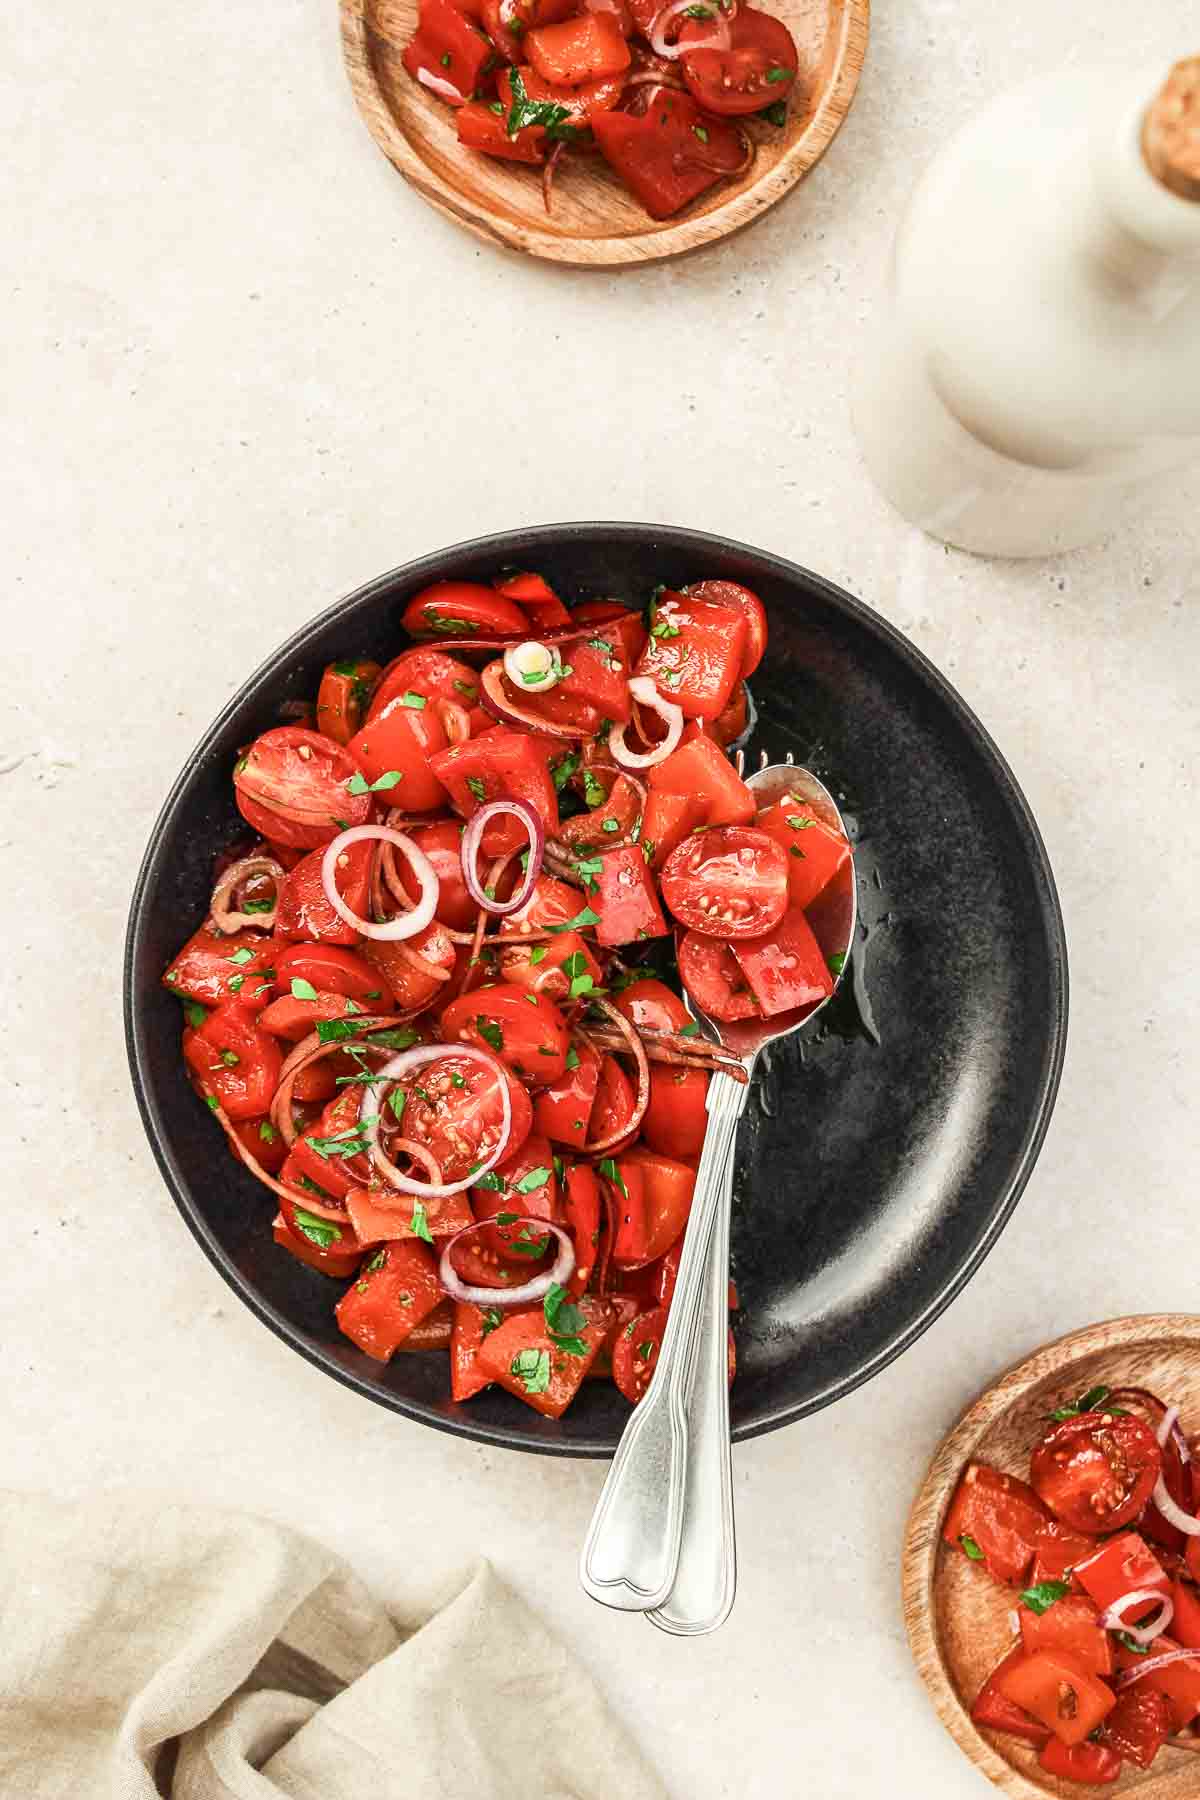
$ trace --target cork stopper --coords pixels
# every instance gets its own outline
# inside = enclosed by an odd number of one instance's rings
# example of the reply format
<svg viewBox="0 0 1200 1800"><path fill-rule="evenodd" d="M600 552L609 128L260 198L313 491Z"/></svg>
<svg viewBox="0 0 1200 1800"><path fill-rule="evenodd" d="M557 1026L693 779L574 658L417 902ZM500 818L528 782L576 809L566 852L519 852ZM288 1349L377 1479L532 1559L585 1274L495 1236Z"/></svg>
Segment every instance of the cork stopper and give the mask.
<svg viewBox="0 0 1200 1800"><path fill-rule="evenodd" d="M1156 179L1185 200L1200 202L1200 55L1179 61L1173 68L1164 86L1146 113L1142 135L1142 153L1147 166Z"/></svg>

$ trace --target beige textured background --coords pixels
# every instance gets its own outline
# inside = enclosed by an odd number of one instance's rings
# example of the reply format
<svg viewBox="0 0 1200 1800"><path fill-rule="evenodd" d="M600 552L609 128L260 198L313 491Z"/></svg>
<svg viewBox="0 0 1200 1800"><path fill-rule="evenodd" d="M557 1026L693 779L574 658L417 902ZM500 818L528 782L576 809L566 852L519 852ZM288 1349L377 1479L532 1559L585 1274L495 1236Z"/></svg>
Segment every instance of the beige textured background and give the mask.
<svg viewBox="0 0 1200 1800"><path fill-rule="evenodd" d="M267 0L225 11L178 0L135 11L112 0L69 0L0 19L0 113L8 122L5 274L4 643L0 724L0 1011L8 1092L0 1301L8 1357L0 1397L4 1479L74 1493L129 1480L262 1510L324 1535L381 1586L485 1546L602 1677L682 1797L897 1794L942 1799L983 1790L923 1703L899 1627L895 1550L910 1495L937 1437L991 1372L1050 1335L1103 1315L1195 1305L1196 1005L1196 664L1200 641L1200 476L1114 541L1054 563L988 566L923 540L866 486L848 430L845 371L872 306L890 227L913 174L947 130L1004 83L1088 54L1116 61L1197 49L1192 0L1094 0L1085 12L1036 0L903 0L879 6L864 84L847 127L816 175L750 234L687 263L607 278L530 266L482 249L405 191L352 113L329 0ZM1073 959L1073 1031L1063 1095L1040 1166L1013 1223L969 1292L901 1362L835 1410L737 1452L742 1594L732 1623L714 1640L679 1644L583 1599L573 1564L602 1470L477 1449L385 1415L310 1369L233 1303L176 1218L142 1140L120 1046L119 954L129 887L159 800L203 727L246 673L300 620L376 572L444 542L512 524L597 516L687 522L776 548L850 586L911 635L959 685L1011 759L1043 825L1062 890Z"/></svg>

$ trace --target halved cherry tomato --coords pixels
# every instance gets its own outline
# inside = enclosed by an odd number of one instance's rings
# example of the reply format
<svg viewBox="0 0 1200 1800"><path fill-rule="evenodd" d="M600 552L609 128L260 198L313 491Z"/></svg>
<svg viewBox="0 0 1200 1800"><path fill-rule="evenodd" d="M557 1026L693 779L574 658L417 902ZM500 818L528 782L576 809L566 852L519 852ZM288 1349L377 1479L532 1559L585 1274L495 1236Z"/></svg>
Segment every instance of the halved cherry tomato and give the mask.
<svg viewBox="0 0 1200 1800"><path fill-rule="evenodd" d="M1181 1732L1200 1712L1200 1654L1195 1658L1181 1659L1164 1667L1156 1668L1128 1686L1124 1691L1133 1692L1144 1686L1162 1692L1170 1708L1172 1731ZM1164 1634L1154 1640L1151 1657L1147 1657L1118 1642L1116 1653L1118 1669L1124 1672L1142 1667L1154 1657L1184 1647L1171 1637Z"/></svg>
<svg viewBox="0 0 1200 1800"><path fill-rule="evenodd" d="M834 978L803 910L791 904L778 924L765 935L749 941L736 940L731 946L733 955L764 1015L769 1016L817 1005L833 992Z"/></svg>
<svg viewBox="0 0 1200 1800"><path fill-rule="evenodd" d="M976 1724L988 1729L1019 1737L1039 1747L1050 1739L1048 1728L1005 1697L997 1684L998 1677L1025 1658L1025 1651L1019 1644L1007 1654L987 1678L971 1709L971 1718Z"/></svg>
<svg viewBox="0 0 1200 1800"><path fill-rule="evenodd" d="M1101 1615L1095 1605L1083 1595L1068 1594L1055 1601L1041 1614L1022 1606L1019 1616L1023 1646L1029 1654L1037 1650L1065 1650L1077 1657L1092 1673L1106 1677L1112 1674L1114 1665L1111 1638L1100 1622Z"/></svg>
<svg viewBox="0 0 1200 1800"><path fill-rule="evenodd" d="M729 49L701 48L682 54L680 64L688 89L699 104L713 114L734 116L749 115L789 96L798 72L798 52L791 34L777 17L743 5L730 23L731 44ZM688 20L679 35L680 45L712 34L706 22Z"/></svg>
<svg viewBox="0 0 1200 1800"><path fill-rule="evenodd" d="M565 1220L572 1237L575 1253L575 1268L567 1288L571 1296L575 1300L586 1290L596 1264L601 1233L601 1201L598 1183L592 1167L587 1164L575 1164L567 1171L564 1201Z"/></svg>
<svg viewBox="0 0 1200 1800"><path fill-rule="evenodd" d="M318 1023L361 1015L364 1007L339 992L316 989L314 998L303 997L290 991L283 992L265 1008L260 1016L263 1029L276 1037L297 1042L316 1029Z"/></svg>
<svg viewBox="0 0 1200 1800"><path fill-rule="evenodd" d="M1118 1695L1117 1704L1101 1726L1101 1740L1112 1751L1143 1769L1150 1767L1171 1731L1171 1711L1166 1695L1144 1682L1131 1686Z"/></svg>
<svg viewBox="0 0 1200 1800"><path fill-rule="evenodd" d="M722 749L726 749L744 734L746 729L749 713L748 691L744 681L738 681L725 707L716 719L704 722L700 728L716 742Z"/></svg>
<svg viewBox="0 0 1200 1800"><path fill-rule="evenodd" d="M494 585L499 593L516 602L527 615L536 630L550 630L570 623L570 613L540 574L524 572L497 581ZM557 91L542 83L533 68L526 66L521 69L528 100L550 100L566 105L566 100L557 101ZM505 70L497 79L502 100L511 108L511 80ZM535 92L530 83L537 83L545 92ZM563 90L570 93L574 99L575 90Z"/></svg>
<svg viewBox="0 0 1200 1800"><path fill-rule="evenodd" d="M455 1302L451 1344L451 1396L457 1403L470 1398L490 1385L490 1377L478 1367L478 1351L488 1331L498 1328L503 1316L498 1309L484 1309L466 1303Z"/></svg>
<svg viewBox="0 0 1200 1800"><path fill-rule="evenodd" d="M365 1261L356 1280L345 1292L335 1311L342 1332L369 1356L387 1362L416 1325L442 1301L443 1294L432 1252L416 1239L386 1244Z"/></svg>
<svg viewBox="0 0 1200 1800"><path fill-rule="evenodd" d="M325 844L342 829L364 823L371 810L370 794L351 792L351 783L362 773L350 752L323 735L300 727L290 726L269 729L252 744L234 768L235 803L249 824L272 842L306 850Z"/></svg>
<svg viewBox="0 0 1200 1800"><path fill-rule="evenodd" d="M770 933L783 918L788 902L788 860L776 842L764 832L751 827L725 826L690 835L677 847L661 871L663 901L682 925L722 939L755 939Z"/></svg>
<svg viewBox="0 0 1200 1800"><path fill-rule="evenodd" d="M728 943L693 931L687 931L679 942L677 953L679 972L684 985L702 1011L723 1022L730 1022L759 1015L758 1005Z"/></svg>
<svg viewBox="0 0 1200 1800"><path fill-rule="evenodd" d="M981 1550L987 1570L998 1581L1012 1585L1023 1583L1033 1559L1039 1530L1049 1514L1029 1484L981 1463L970 1463L961 1478L942 1529L943 1541L956 1548Z"/></svg>
<svg viewBox="0 0 1200 1800"><path fill-rule="evenodd" d="M449 989L449 977L456 968L456 947L445 926L435 919L426 929L405 940L367 940L362 947L363 956L381 971L392 992L397 1011L411 1013L419 1010ZM445 971L445 977L438 977L436 970Z"/></svg>
<svg viewBox="0 0 1200 1800"><path fill-rule="evenodd" d="M353 659L331 663L324 671L319 688L316 709L316 724L319 731L340 745L347 745L363 721L375 686L381 673L380 664L367 660Z"/></svg>
<svg viewBox="0 0 1200 1800"><path fill-rule="evenodd" d="M570 1037L560 1009L552 1000L511 983L496 983L479 988L450 1002L440 1015L444 1041L464 1041L490 1051L527 1082L541 1086L557 1080L565 1073Z"/></svg>
<svg viewBox="0 0 1200 1800"><path fill-rule="evenodd" d="M297 944L280 950L276 963L278 988L282 993L289 992L292 981L297 980L328 992L343 994L379 1013L391 1012L393 1003L390 989L377 968L356 953L338 946L315 944Z"/></svg>
<svg viewBox="0 0 1200 1800"><path fill-rule="evenodd" d="M996 1685L1005 1697L1043 1723L1065 1745L1077 1745L1086 1740L1115 1705L1115 1695L1109 1687L1067 1651L1040 1650L997 1672Z"/></svg>
<svg viewBox="0 0 1200 1800"><path fill-rule="evenodd" d="M723 178L745 166L746 147L738 130L702 111L688 95L674 91L660 91L652 107L639 117L625 111L596 114L591 121L594 138L606 161L654 220L671 217Z"/></svg>
<svg viewBox="0 0 1200 1800"><path fill-rule="evenodd" d="M492 46L480 28L448 0L420 0L418 31L403 52L402 62L409 74L418 80L422 71L432 78L431 91L451 105L460 105L485 84L485 77L492 64Z"/></svg>
<svg viewBox="0 0 1200 1800"><path fill-rule="evenodd" d="M439 709L417 690L407 690L387 702L352 739L348 750L364 771L368 784L387 783L385 804L417 812L433 810L445 805L445 790L430 768L431 759L446 748L447 736Z"/></svg>
<svg viewBox="0 0 1200 1800"><path fill-rule="evenodd" d="M219 1006L195 1029L184 1032L183 1055L208 1092L215 1096L231 1121L260 1117L268 1111L278 1082L282 1060L276 1041L255 1023L254 1016L235 1000Z"/></svg>
<svg viewBox="0 0 1200 1800"><path fill-rule="evenodd" d="M278 937L322 941L335 944L352 944L358 941L358 931L337 913L324 893L322 867L325 851L323 846L306 854L286 875L279 894L274 928ZM338 851L334 873L337 889L351 911L359 918L369 917L371 863L375 845L365 840Z"/></svg>
<svg viewBox="0 0 1200 1800"><path fill-rule="evenodd" d="M407 833L432 864L439 881L439 889L436 918L452 930L465 930L474 925L478 909L467 888L462 868L461 849L464 826L451 818L410 826ZM401 883L412 900L418 899L419 885L406 857L398 856L397 862Z"/></svg>
<svg viewBox="0 0 1200 1800"><path fill-rule="evenodd" d="M1170 1591L1170 1580L1157 1558L1137 1532L1128 1531L1115 1536L1089 1557L1074 1564L1074 1577L1103 1611L1121 1597L1137 1589L1147 1589L1167 1596ZM1127 1614L1130 1621L1136 1624L1156 1610L1156 1603L1151 1601Z"/></svg>
<svg viewBox="0 0 1200 1800"><path fill-rule="evenodd" d="M698 793L675 793L651 786L648 790L641 835L645 853L649 855L651 868L659 872L673 851L692 830L705 822L708 810L706 797Z"/></svg>
<svg viewBox="0 0 1200 1800"><path fill-rule="evenodd" d="M331 1278L344 1279L356 1272L364 1253L348 1227L306 1212L301 1203L281 1197L280 1210L273 1222L273 1236L276 1243L290 1252L295 1258Z"/></svg>
<svg viewBox="0 0 1200 1800"><path fill-rule="evenodd" d="M283 1137L268 1117L242 1119L234 1124L234 1134L250 1153L269 1174L276 1174L287 1159L288 1149Z"/></svg>
<svg viewBox="0 0 1200 1800"><path fill-rule="evenodd" d="M479 693L478 676L475 670L454 656L431 645L424 645L402 652L386 666L367 712L366 724L376 717L396 699L409 692L421 695L432 701L443 700L452 701L469 709L477 703Z"/></svg>
<svg viewBox="0 0 1200 1800"><path fill-rule="evenodd" d="M495 1251L498 1256L529 1269L551 1241L548 1234L538 1232L524 1222L529 1218L559 1220L558 1187L550 1144L544 1136L530 1134L515 1155L498 1164L471 1192L471 1204L476 1220L500 1220L477 1233L478 1245Z"/></svg>
<svg viewBox="0 0 1200 1800"><path fill-rule="evenodd" d="M1121 1771L1121 1758L1114 1750L1103 1744L1091 1742L1076 1743L1068 1746L1052 1736L1039 1752L1038 1763L1047 1773L1078 1783L1093 1785L1106 1785L1119 1779Z"/></svg>
<svg viewBox="0 0 1200 1800"><path fill-rule="evenodd" d="M592 946L578 932L561 932L546 943L499 949L499 970L505 980L558 1002L568 999L572 985L586 975L596 988L602 984L602 972L593 954ZM576 910L580 896L576 893Z"/></svg>
<svg viewBox="0 0 1200 1800"><path fill-rule="evenodd" d="M810 805L794 796L787 796L758 815L755 827L771 836L786 854L789 895L792 905L807 908L850 858L850 847L846 838L816 818Z"/></svg>
<svg viewBox="0 0 1200 1800"><path fill-rule="evenodd" d="M249 1011L259 1010L269 1002L273 992L275 946L270 938L247 930L223 936L206 925L193 934L169 966L162 979L168 989L179 996L209 1007L236 1000Z"/></svg>
<svg viewBox="0 0 1200 1800"><path fill-rule="evenodd" d="M1075 1530L1095 1534L1113 1531L1137 1518L1152 1493L1162 1465L1162 1455L1153 1432L1137 1417L1090 1412L1066 1419L1047 1432L1032 1454L1031 1482L1048 1509Z"/></svg>
<svg viewBox="0 0 1200 1800"><path fill-rule="evenodd" d="M645 1235L640 1252L635 1256L619 1254L620 1244L614 1246L613 1259L623 1267L645 1266L661 1258L683 1232L690 1212L696 1177L696 1171L687 1164L659 1153L643 1145L637 1145L621 1157L620 1167L628 1182L627 1170L631 1163L641 1171L644 1197Z"/></svg>
<svg viewBox="0 0 1200 1800"><path fill-rule="evenodd" d="M556 85L575 86L598 81L627 69L631 59L628 45L613 14L590 14L537 28L527 34L524 41L529 60L545 81Z"/></svg>
<svg viewBox="0 0 1200 1800"><path fill-rule="evenodd" d="M511 134L508 128L509 113L500 100L490 102L471 101L459 108L456 117L457 140L467 148L505 160L536 166L545 160L546 129L538 124L527 124ZM528 621L522 619L523 628L528 631Z"/></svg>
<svg viewBox="0 0 1200 1800"><path fill-rule="evenodd" d="M527 634L528 622L518 606L490 587L468 582L441 581L419 592L408 605L402 617L402 626L412 636L418 638L442 637L453 638L511 636L519 640Z"/></svg>
<svg viewBox="0 0 1200 1800"><path fill-rule="evenodd" d="M652 631L638 661L636 674L652 678L663 698L680 707L687 719L715 719L724 709L740 676L748 634L745 616L739 612L665 589L656 599Z"/></svg>
<svg viewBox="0 0 1200 1800"><path fill-rule="evenodd" d="M549 772L544 741L529 732L500 729L447 748L432 758L433 773L448 791L455 810L468 820L484 803L499 798L520 798L529 802L541 818L548 834L556 833L558 826L557 794ZM483 856L497 857L525 847L528 837L518 820L505 816L491 822L484 831Z"/></svg>
<svg viewBox="0 0 1200 1800"><path fill-rule="evenodd" d="M582 1357L562 1347L549 1333L541 1306L533 1310L509 1313L502 1324L484 1338L477 1355L479 1370L545 1416L559 1418L576 1394L610 1329L607 1311L585 1320L577 1335L586 1348Z"/></svg>
<svg viewBox="0 0 1200 1800"><path fill-rule="evenodd" d="M762 603L752 591L738 583L719 579L709 579L688 586L681 591L686 597L703 601L741 613L746 620L747 636L740 672L741 680L746 681L759 666L766 649L767 635L766 615Z"/></svg>
<svg viewBox="0 0 1200 1800"><path fill-rule="evenodd" d="M612 1348L613 1379L627 1400L636 1405L648 1389L656 1367L668 1318L666 1308L655 1308L640 1315L622 1328Z"/></svg>
<svg viewBox="0 0 1200 1800"><path fill-rule="evenodd" d="M636 1093L632 1083L614 1057L606 1054L602 1056L596 1096L590 1124L589 1141L613 1141L608 1145L612 1154L619 1153L625 1140L619 1136L633 1120L636 1104Z"/></svg>
<svg viewBox="0 0 1200 1800"><path fill-rule="evenodd" d="M499 1142L502 1102L494 1072L472 1058L460 1057L451 1052L403 1083L401 1090L406 1096L399 1120L403 1135L422 1144L438 1162L445 1182L458 1181L490 1157ZM511 1112L510 1129L505 1144L505 1154L514 1155L528 1137L532 1122L532 1106L526 1086L506 1071ZM388 1104L395 1113L395 1104L389 1095Z"/></svg>
<svg viewBox="0 0 1200 1800"><path fill-rule="evenodd" d="M551 1141L581 1150L587 1140L589 1120L593 1110L600 1073L601 1056L589 1045L581 1043L578 1047L573 1045L568 1049L564 1074L555 1082L539 1090L533 1099L535 1128Z"/></svg>
<svg viewBox="0 0 1200 1800"><path fill-rule="evenodd" d="M754 794L714 742L707 737L698 736L679 747L649 772L647 784L650 794L659 791L703 796L707 802L707 814L703 822L709 825L750 825L757 811Z"/></svg>
<svg viewBox="0 0 1200 1800"><path fill-rule="evenodd" d="M598 942L606 946L618 946L666 935L668 927L659 905L655 885L639 842L602 853L599 858L600 868L596 876L597 886L592 902L599 921L595 928Z"/></svg>
<svg viewBox="0 0 1200 1800"><path fill-rule="evenodd" d="M706 1099L709 1078L704 1071L651 1062L650 1070L650 1097L641 1132L650 1149L677 1160L700 1154L707 1126ZM682 1000L660 981L650 978L638 980L615 997L614 1004L637 1027L674 1032L690 1025L690 1016Z"/></svg>

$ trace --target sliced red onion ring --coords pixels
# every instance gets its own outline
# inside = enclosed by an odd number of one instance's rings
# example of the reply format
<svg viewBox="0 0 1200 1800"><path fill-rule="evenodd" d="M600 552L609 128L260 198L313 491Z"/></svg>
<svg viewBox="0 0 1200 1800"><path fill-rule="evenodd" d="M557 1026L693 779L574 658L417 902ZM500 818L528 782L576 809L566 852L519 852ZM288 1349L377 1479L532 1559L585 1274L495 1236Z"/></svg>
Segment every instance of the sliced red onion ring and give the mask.
<svg viewBox="0 0 1200 1800"><path fill-rule="evenodd" d="M541 872L545 851L545 828L541 817L529 802L518 799L497 799L482 806L470 819L462 840L460 853L465 883L474 902L488 913L500 916L514 912L527 901ZM514 816L524 827L529 837L529 857L523 881L513 897L501 902L487 893L478 876L478 860L486 827L492 820L504 816Z"/></svg>
<svg viewBox="0 0 1200 1800"><path fill-rule="evenodd" d="M274 923L284 876L283 864L276 862L274 857L256 853L251 856L241 856L224 871L213 889L209 907L213 923L220 932L252 930L269 932ZM237 912L233 910L239 886L256 875L268 875L275 884L275 896L269 912Z"/></svg>
<svg viewBox="0 0 1200 1800"><path fill-rule="evenodd" d="M1164 1416L1156 1432L1157 1440L1161 1448L1165 1448L1168 1438L1172 1438L1184 1466L1190 1465L1192 1458L1190 1447L1180 1424L1180 1407L1172 1406L1165 1409Z"/></svg>
<svg viewBox="0 0 1200 1800"><path fill-rule="evenodd" d="M442 1199L461 1192L475 1184L501 1160L505 1152L512 1122L512 1109L508 1081L503 1065L491 1053L467 1044L420 1045L399 1053L378 1070L375 1082L364 1086L358 1121L364 1129L372 1160L394 1189L421 1199ZM411 1074L433 1062L453 1055L475 1061L493 1072L499 1084L502 1106L501 1124L496 1149L462 1180L448 1183L419 1182L399 1169L387 1156L380 1143L382 1089L391 1087Z"/></svg>
<svg viewBox="0 0 1200 1800"><path fill-rule="evenodd" d="M1115 1684L1118 1690L1124 1689L1148 1675L1179 1661L1190 1659L1200 1663L1200 1652L1193 1648L1179 1648L1148 1657L1118 1674Z"/></svg>
<svg viewBox="0 0 1200 1800"><path fill-rule="evenodd" d="M1174 1600L1155 1589L1137 1589L1126 1593L1108 1607L1101 1616L1100 1623L1104 1629L1123 1632L1141 1647L1146 1647L1169 1627L1174 1613ZM1135 1626L1126 1622L1125 1615L1131 1608L1154 1601L1160 1601L1160 1611L1150 1620Z"/></svg>
<svg viewBox="0 0 1200 1800"><path fill-rule="evenodd" d="M561 724L532 710L523 708L511 699L504 689L504 666L502 661L495 661L486 665L480 675L480 704L484 709L503 723L520 725L541 735L573 742L580 737L579 727Z"/></svg>
<svg viewBox="0 0 1200 1800"><path fill-rule="evenodd" d="M364 936L378 940L396 941L416 935L432 923L439 897L439 879L430 861L410 837L385 825L365 824L342 832L326 846L321 865L322 888L327 900L341 918ZM383 923L362 919L348 906L336 886L335 875L339 855L353 844L362 841L376 841L392 844L406 855L421 890L419 899L411 911L401 913Z"/></svg>
<svg viewBox="0 0 1200 1800"><path fill-rule="evenodd" d="M714 17L712 34L701 39L690 40L686 45L668 41L667 31L680 17L687 14L697 0L672 0L655 18L647 35L652 51L665 59L674 60L683 54L703 49L729 49L732 41L728 18L718 4L713 6Z"/></svg>
<svg viewBox="0 0 1200 1800"><path fill-rule="evenodd" d="M476 1221L458 1231L446 1244L440 1258L438 1272L442 1287L458 1301L483 1307L513 1307L529 1305L542 1298L554 1284L565 1286L574 1272L576 1258L572 1239L561 1227L543 1219L527 1217L510 1222L535 1227L539 1236L551 1234L559 1241L559 1253L551 1268L516 1288L492 1288L465 1283L454 1268L451 1259L451 1251L460 1240L490 1221Z"/></svg>
<svg viewBox="0 0 1200 1800"><path fill-rule="evenodd" d="M635 769L655 766L672 753L681 739L684 727L684 715L679 707L662 699L652 678L648 676L633 676L629 682L630 692L636 701L654 711L666 722L667 732L663 740L646 753L637 753L627 748L625 742L625 724L614 725L610 732L609 748L615 760L624 767Z"/></svg>
<svg viewBox="0 0 1200 1800"><path fill-rule="evenodd" d="M416 70L418 81L440 97L455 105L464 105L466 98L454 84L422 67Z"/></svg>
<svg viewBox="0 0 1200 1800"><path fill-rule="evenodd" d="M1165 1519L1183 1534L1190 1537L1200 1537L1200 1519L1185 1510L1177 1504L1170 1494L1163 1476L1160 1472L1153 1491L1154 1504Z"/></svg>

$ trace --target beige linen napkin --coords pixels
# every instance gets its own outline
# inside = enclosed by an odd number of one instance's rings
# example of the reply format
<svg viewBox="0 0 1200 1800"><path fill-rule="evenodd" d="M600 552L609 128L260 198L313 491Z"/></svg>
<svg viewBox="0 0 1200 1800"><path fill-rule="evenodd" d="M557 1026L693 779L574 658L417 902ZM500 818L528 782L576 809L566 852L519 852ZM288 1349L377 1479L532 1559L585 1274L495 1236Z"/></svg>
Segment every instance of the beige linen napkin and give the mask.
<svg viewBox="0 0 1200 1800"><path fill-rule="evenodd" d="M666 1800L664 1791L584 1673L483 1560L465 1572L440 1610L405 1635L340 1559L307 1538L265 1520L113 1492L73 1505L34 1495L0 1492L0 1797L10 1800L277 1800L603 1800Z"/></svg>

